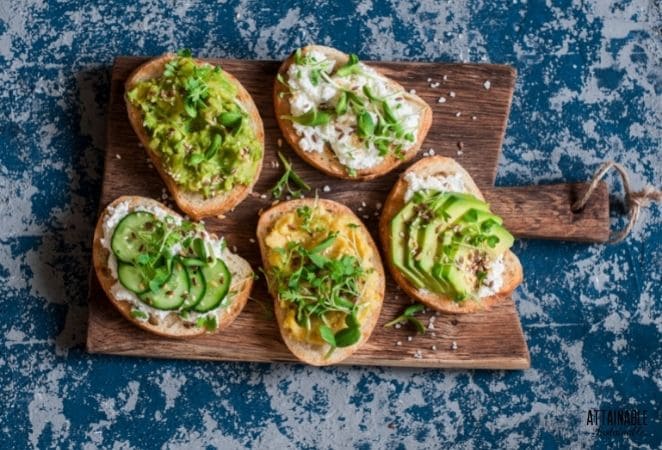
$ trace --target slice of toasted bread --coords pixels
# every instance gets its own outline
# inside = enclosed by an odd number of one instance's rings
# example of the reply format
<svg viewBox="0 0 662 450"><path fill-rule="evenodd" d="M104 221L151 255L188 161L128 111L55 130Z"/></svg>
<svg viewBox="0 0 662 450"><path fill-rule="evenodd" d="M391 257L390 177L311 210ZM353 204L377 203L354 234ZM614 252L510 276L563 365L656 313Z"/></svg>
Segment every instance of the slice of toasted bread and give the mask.
<svg viewBox="0 0 662 450"><path fill-rule="evenodd" d="M358 217L348 208L336 202L322 199L300 199L281 203L262 213L258 222L257 235L265 271L268 275L271 269L268 259L269 249L266 244L265 240L279 217L300 207L306 205L312 207L316 204L335 214L350 215L355 219L365 237L365 241L369 244L373 255L371 265L376 270L377 282L377 292L379 299L361 321L361 337L358 343L351 346L342 348L336 348L328 358L325 356L330 348L328 344L316 345L296 340L286 332L283 326L286 310L281 307L277 291L270 281L269 285L270 293L274 299L274 308L281 335L287 347L298 359L309 364L318 366L335 364L347 358L362 346L369 338L379 318L383 301L385 285L384 271L379 252L370 234Z"/></svg>
<svg viewBox="0 0 662 450"><path fill-rule="evenodd" d="M182 216L157 201L148 198L136 196L121 196L108 205L100 215L95 230L93 242L93 265L100 284L110 301L124 317L139 327L156 334L167 337L180 338L186 338L204 334L207 330L182 321L175 313L171 313L161 319L152 315L148 321L138 320L131 315L132 306L129 302L117 299L113 292L113 287L118 281L113 275L108 263L110 252L102 243L102 238L110 239L110 236L104 236L104 222L112 213L113 208L127 201L129 211L141 206L161 208L166 214L178 217ZM253 272L248 262L239 256L231 253L226 250L224 260L233 277L229 295L233 296L228 307L220 309L217 317L218 331L228 327L241 312L247 301L253 282Z"/></svg>
<svg viewBox="0 0 662 450"><path fill-rule="evenodd" d="M126 98L126 103L129 120L140 141L179 208L187 214L196 220L206 217L219 215L231 210L249 195L260 174L264 152L264 130L263 123L252 97L235 77L229 73L224 71L224 75L234 84L238 92L237 96L238 102L248 114L250 124L263 150L256 172L251 183L247 185L236 184L230 191L220 193L206 200L202 194L185 190L181 188L163 166L159 154L150 147L150 138L143 124L143 117L140 109L134 106ZM146 62L134 70L125 82L125 93L130 91L138 82L162 76L166 63L178 56L172 54L166 54ZM198 65L208 64L203 61L195 60Z"/></svg>
<svg viewBox="0 0 662 450"><path fill-rule="evenodd" d="M422 177L428 176L460 174L467 192L482 200L484 197L467 171L454 160L450 158L439 156L423 158L403 172L388 196L383 209L379 225L380 238L386 253L386 263L393 277L401 288L409 295L429 307L442 312L451 313L469 313L487 309L492 305L509 296L523 280L523 271L519 260L515 254L509 250L504 254L504 264L506 269L503 276L504 280L502 287L496 294L478 299L470 299L460 302L454 301L451 297L417 289L401 272L392 262L390 222L406 203L404 199L408 186L405 176L413 172Z"/></svg>
<svg viewBox="0 0 662 450"><path fill-rule="evenodd" d="M319 170L329 175L343 179L360 180L370 180L385 174L389 172L404 162L414 157L419 150L428 132L432 122L432 111L429 105L421 98L408 92L398 83L387 78L389 82L395 89L403 91L403 95L410 101L420 105L422 111L420 123L415 141L407 148L403 150L403 158L399 158L390 153L376 166L356 171L356 176L349 176L347 167L343 166L327 143L323 152L312 152L304 151L299 144L300 138L296 132L291 121L281 117L291 115L290 105L286 87L276 79L274 83L274 94L273 99L276 119L285 138L289 144L301 158ZM340 67L347 63L349 56L333 48L317 45L309 45L301 49L303 54L313 50L323 53L330 59L336 61L336 68ZM278 74L287 81L287 72L294 59L294 53L281 64Z"/></svg>

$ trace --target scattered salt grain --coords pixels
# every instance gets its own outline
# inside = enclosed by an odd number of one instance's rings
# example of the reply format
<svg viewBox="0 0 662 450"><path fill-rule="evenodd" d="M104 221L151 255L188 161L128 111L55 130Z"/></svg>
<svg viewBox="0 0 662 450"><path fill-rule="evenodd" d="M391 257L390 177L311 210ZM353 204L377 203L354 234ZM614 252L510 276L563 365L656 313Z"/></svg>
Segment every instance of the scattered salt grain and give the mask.
<svg viewBox="0 0 662 450"><path fill-rule="evenodd" d="M431 78L427 78L427 82L429 83L433 80Z"/></svg>
<svg viewBox="0 0 662 450"><path fill-rule="evenodd" d="M475 121L476 119L477 121L477 117L476 116L472 116L471 119Z"/></svg>
<svg viewBox="0 0 662 450"><path fill-rule="evenodd" d="M431 88L435 89L439 87L440 83L439 82L435 82L430 84L430 88Z"/></svg>
<svg viewBox="0 0 662 450"><path fill-rule="evenodd" d="M431 349L434 351L438 350L437 349L436 345L432 345Z"/></svg>
<svg viewBox="0 0 662 450"><path fill-rule="evenodd" d="M331 191L331 190L330 186L326 185L323 188L323 192L327 193Z"/></svg>
<svg viewBox="0 0 662 450"><path fill-rule="evenodd" d="M409 93L413 95L416 94L416 90L414 89L410 89Z"/></svg>
<svg viewBox="0 0 662 450"><path fill-rule="evenodd" d="M280 139L277 139L277 145L280 149L281 148L283 143L282 139L278 138Z"/></svg>
<svg viewBox="0 0 662 450"><path fill-rule="evenodd" d="M441 98L440 96L437 102L441 104L446 102L446 98L442 96Z"/></svg>
<svg viewBox="0 0 662 450"><path fill-rule="evenodd" d="M450 91L449 94L449 96L453 98L456 97L456 93L454 91Z"/></svg>
<svg viewBox="0 0 662 450"><path fill-rule="evenodd" d="M408 336L407 339L408 341L412 341L413 339L413 337L412 336Z"/></svg>
<svg viewBox="0 0 662 450"><path fill-rule="evenodd" d="M401 341L397 341L396 344L397 346L401 346L402 344L402 342Z"/></svg>
<svg viewBox="0 0 662 450"><path fill-rule="evenodd" d="M401 328L401 324L400 323L396 323L395 326L396 329L400 329Z"/></svg>
<svg viewBox="0 0 662 450"><path fill-rule="evenodd" d="M256 242L254 238L250 238L249 241L251 243L255 243Z"/></svg>
<svg viewBox="0 0 662 450"><path fill-rule="evenodd" d="M267 195L265 194L261 194L260 197L262 199L266 199L267 197Z"/></svg>
<svg viewBox="0 0 662 450"><path fill-rule="evenodd" d="M453 351L457 350L458 346L456 341L453 341L451 347L451 348Z"/></svg>
<svg viewBox="0 0 662 450"><path fill-rule="evenodd" d="M459 111L455 113L456 118L457 117L460 117L461 115L461 111L460 113Z"/></svg>
<svg viewBox="0 0 662 450"><path fill-rule="evenodd" d="M382 208L382 206L383 206L381 202L378 202L376 205L376 209L378 209L378 210Z"/></svg>
<svg viewBox="0 0 662 450"><path fill-rule="evenodd" d="M117 154L115 155L118 160L122 159L121 158L121 155L119 154Z"/></svg>
<svg viewBox="0 0 662 450"><path fill-rule="evenodd" d="M448 76L447 75L443 75L443 81L447 81L448 80Z"/></svg>
<svg viewBox="0 0 662 450"><path fill-rule="evenodd" d="M483 87L487 90L489 90L491 87L491 82L488 80L487 80L483 83Z"/></svg>

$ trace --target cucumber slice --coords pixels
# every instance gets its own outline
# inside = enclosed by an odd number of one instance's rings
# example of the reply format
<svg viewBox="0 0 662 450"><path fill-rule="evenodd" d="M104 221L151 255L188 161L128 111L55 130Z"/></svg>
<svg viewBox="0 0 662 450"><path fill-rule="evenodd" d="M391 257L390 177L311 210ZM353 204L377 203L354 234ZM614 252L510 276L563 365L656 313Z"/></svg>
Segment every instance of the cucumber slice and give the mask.
<svg viewBox="0 0 662 450"><path fill-rule="evenodd" d="M111 248L118 260L130 263L133 263L140 254L146 252L145 244L146 238L145 234L149 235L152 232L157 229L156 225L157 221L153 214L141 211L131 213L123 218L116 227L112 237Z"/></svg>
<svg viewBox="0 0 662 450"><path fill-rule="evenodd" d="M197 305L202 299L206 291L206 282L200 266L188 266L186 269L190 283L189 294L181 309L190 309Z"/></svg>
<svg viewBox="0 0 662 450"><path fill-rule="evenodd" d="M145 293L149 288L148 282L144 277L141 271L135 266L131 264L120 261L119 260L117 269L119 282L127 289L139 295Z"/></svg>
<svg viewBox="0 0 662 450"><path fill-rule="evenodd" d="M231 275L223 260L218 259L211 265L204 266L201 271L206 281L206 292L200 301L193 309L198 312L207 312L217 307L223 300L228 292L231 281Z"/></svg>
<svg viewBox="0 0 662 450"><path fill-rule="evenodd" d="M178 309L186 300L189 294L189 279L186 271L183 265L177 260L173 265L172 273L168 281L155 292L149 291L141 296L141 299L147 304L155 308L163 310L171 310Z"/></svg>

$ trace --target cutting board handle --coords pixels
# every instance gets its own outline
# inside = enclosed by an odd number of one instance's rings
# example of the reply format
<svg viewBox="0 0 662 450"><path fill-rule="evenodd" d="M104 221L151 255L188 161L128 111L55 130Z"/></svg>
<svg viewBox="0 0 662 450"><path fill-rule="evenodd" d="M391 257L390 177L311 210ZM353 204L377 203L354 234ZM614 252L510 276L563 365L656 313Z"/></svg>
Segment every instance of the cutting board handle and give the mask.
<svg viewBox="0 0 662 450"><path fill-rule="evenodd" d="M507 228L517 237L605 243L610 239L609 198L607 184L598 180L591 195L582 208L574 212L572 207L590 187L590 183L577 183L487 188L483 189L483 193L495 214L501 215Z"/></svg>
<svg viewBox="0 0 662 450"><path fill-rule="evenodd" d="M639 216L640 209L650 203L662 201L662 191L649 186L640 191L632 191L627 171L623 166L612 161L605 161L595 172L590 182L586 183L558 184L517 187L500 187L483 190L485 197L492 206L493 211L503 217L505 226L515 235L519 237L605 243L618 243L628 236ZM615 169L621 178L625 194L625 201L629 217L627 225L621 230L612 234L610 230L609 199L608 187L602 180L610 169Z"/></svg>

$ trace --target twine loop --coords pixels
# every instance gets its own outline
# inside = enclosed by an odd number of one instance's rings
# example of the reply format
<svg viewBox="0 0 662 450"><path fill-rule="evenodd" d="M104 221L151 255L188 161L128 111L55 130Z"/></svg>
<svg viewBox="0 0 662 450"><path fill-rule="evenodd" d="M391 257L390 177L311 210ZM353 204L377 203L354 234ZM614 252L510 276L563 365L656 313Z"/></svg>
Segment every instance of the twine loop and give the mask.
<svg viewBox="0 0 662 450"><path fill-rule="evenodd" d="M576 213L582 210L594 192L600 182L605 176L610 169L614 168L619 174L622 181L625 193L625 199L629 217L628 224L621 230L611 235L608 240L608 243L618 243L628 236L638 219L641 208L646 206L652 202L662 202L662 192L647 185L643 190L634 192L631 190L629 176L625 168L621 165L612 161L605 161L594 174L588 188L580 198L571 206L571 210Z"/></svg>

